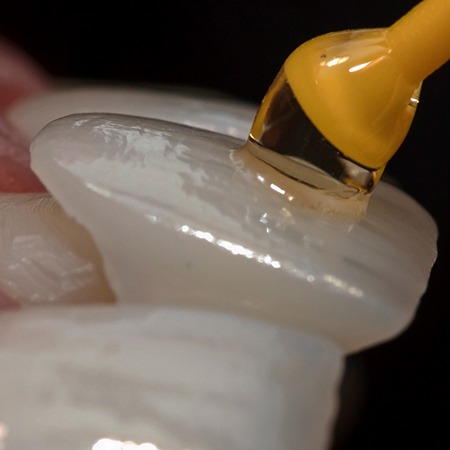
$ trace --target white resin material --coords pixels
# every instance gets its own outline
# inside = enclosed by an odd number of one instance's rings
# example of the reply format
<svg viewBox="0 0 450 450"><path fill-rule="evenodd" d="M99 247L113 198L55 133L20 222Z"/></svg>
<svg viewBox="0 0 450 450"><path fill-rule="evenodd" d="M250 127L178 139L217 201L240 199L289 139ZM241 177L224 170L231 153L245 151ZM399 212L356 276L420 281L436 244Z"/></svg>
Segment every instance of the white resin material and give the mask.
<svg viewBox="0 0 450 450"><path fill-rule="evenodd" d="M139 450L274 450L325 450L336 410L336 393L342 370L341 351L330 342L271 324L220 313L171 309L155 310L139 307L85 307L44 308L0 314L0 448L7 450L112 450L116 449Z"/></svg>
<svg viewBox="0 0 450 450"><path fill-rule="evenodd" d="M49 194L0 195L0 291L23 306L54 303L93 303L112 302L114 298L103 272L101 259L95 246L86 230L66 215L62 209Z"/></svg>
<svg viewBox="0 0 450 450"><path fill-rule="evenodd" d="M193 306L242 314L318 333L337 343L347 352L355 351L394 336L410 323L426 286L430 270L436 256L436 227L429 215L412 199L394 187L381 183L373 194L366 214L356 220L308 209L295 183L247 153L240 140L157 120L106 114L79 114L60 119L50 124L39 133L32 146L32 167L62 207L89 231L104 260L106 272L118 300L121 304L172 305Z"/></svg>
<svg viewBox="0 0 450 450"><path fill-rule="evenodd" d="M104 113L115 113L154 118L171 121L236 137L245 140L248 135L258 106L208 92L183 91L179 92L160 89L98 86L84 86L49 90L17 102L7 111L7 117L18 129L31 139L49 122L58 118L75 113L99 112Z"/></svg>

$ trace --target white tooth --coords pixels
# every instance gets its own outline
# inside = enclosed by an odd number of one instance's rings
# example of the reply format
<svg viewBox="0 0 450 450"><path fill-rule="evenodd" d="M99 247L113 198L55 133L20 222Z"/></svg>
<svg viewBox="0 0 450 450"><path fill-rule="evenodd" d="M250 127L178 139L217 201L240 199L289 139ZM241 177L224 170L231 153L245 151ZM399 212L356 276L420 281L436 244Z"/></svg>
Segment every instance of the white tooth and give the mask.
<svg viewBox="0 0 450 450"><path fill-rule="evenodd" d="M108 276L120 302L193 305L248 314L321 334L338 343L349 353L389 338L398 333L411 321L420 297L425 290L430 270L436 256L436 227L429 215L412 199L392 186L381 183L372 196L367 213L359 222L353 223L308 210L280 186L290 189L289 180L251 157L243 159L239 141L215 134L148 119L111 115L86 114L70 116L53 122L39 134L32 146L32 167L66 210L88 229L104 258Z"/></svg>
<svg viewBox="0 0 450 450"><path fill-rule="evenodd" d="M59 205L47 194L0 195L0 290L22 305L30 305L44 303L113 302L113 296L104 277L100 257L88 233L74 221L67 217Z"/></svg>
<svg viewBox="0 0 450 450"><path fill-rule="evenodd" d="M153 89L139 89L112 87L77 87L48 91L38 95L29 97L13 105L7 113L8 118L27 136L31 139L50 121L70 114L90 112L118 113L130 115L155 118L175 122L232 136L245 140L248 135L257 107L253 105L224 97L213 97L210 92L208 96L199 94L168 91Z"/></svg>
<svg viewBox="0 0 450 450"><path fill-rule="evenodd" d="M29 449L83 450L121 448L120 442L132 441L141 448L156 448L160 450L232 450L324 450L336 410L336 392L342 369L340 350L330 342L268 323L220 313L171 309L157 310L135 307L93 306L80 308L44 308L1 314L0 319L0 447L10 450Z"/></svg>

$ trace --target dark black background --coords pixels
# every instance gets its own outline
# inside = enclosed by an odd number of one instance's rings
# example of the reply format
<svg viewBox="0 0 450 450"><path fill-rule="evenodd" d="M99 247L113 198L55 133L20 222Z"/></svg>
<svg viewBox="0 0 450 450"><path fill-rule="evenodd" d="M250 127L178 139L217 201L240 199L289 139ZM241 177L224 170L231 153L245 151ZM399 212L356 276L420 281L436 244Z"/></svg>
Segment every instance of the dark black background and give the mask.
<svg viewBox="0 0 450 450"><path fill-rule="evenodd" d="M247 100L259 102L288 54L304 41L326 32L348 29L388 26L416 4L416 0L345 0L209 1L169 1L162 2L121 2L117 4L102 2L35 2L32 6L19 2L1 5L0 33L14 40L30 53L54 76L84 78L132 83L169 83L214 89ZM450 342L450 313L447 285L450 278L449 179L450 166L449 141L450 68L448 64L425 81L418 111L408 138L389 165L388 172L433 215L439 226L439 258L433 270L429 287L411 327L395 340L348 358L348 368L343 387L344 398L333 450L401 450L430 450L450 448L448 429L450 394L449 346Z"/></svg>

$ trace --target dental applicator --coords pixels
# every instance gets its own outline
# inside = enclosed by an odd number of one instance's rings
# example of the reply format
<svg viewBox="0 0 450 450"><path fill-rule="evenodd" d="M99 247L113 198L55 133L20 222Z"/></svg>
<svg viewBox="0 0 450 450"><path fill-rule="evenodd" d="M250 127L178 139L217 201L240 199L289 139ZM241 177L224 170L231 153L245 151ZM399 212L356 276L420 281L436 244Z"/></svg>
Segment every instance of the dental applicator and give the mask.
<svg viewBox="0 0 450 450"><path fill-rule="evenodd" d="M341 197L363 196L371 192L379 180L387 163L401 145L409 129L415 113L422 81L438 68L447 62L450 56L450 0L424 0L388 28L355 30L325 34L303 44L290 55L267 93L254 120L247 145L249 152L291 178Z"/></svg>

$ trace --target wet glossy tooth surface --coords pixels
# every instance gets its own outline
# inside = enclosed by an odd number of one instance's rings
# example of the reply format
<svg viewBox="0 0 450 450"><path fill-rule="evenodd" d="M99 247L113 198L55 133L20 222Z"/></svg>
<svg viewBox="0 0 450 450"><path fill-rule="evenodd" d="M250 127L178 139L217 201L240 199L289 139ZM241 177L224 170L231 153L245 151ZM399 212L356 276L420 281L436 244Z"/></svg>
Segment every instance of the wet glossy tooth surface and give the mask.
<svg viewBox="0 0 450 450"><path fill-rule="evenodd" d="M23 306L29 306L50 303L90 303L113 302L113 295L105 279L100 258L89 234L78 224L66 216L60 206L47 194L0 195L0 290L3 296Z"/></svg>
<svg viewBox="0 0 450 450"><path fill-rule="evenodd" d="M175 92L153 89L142 89L107 87L81 87L48 91L41 95L30 97L12 106L8 113L9 119L30 138L34 137L46 124L53 120L70 114L94 112L107 113L117 113L138 116L155 118L183 124L232 136L245 140L248 135L257 107L249 104L224 97L216 97L210 92L203 95L199 93Z"/></svg>
<svg viewBox="0 0 450 450"><path fill-rule="evenodd" d="M341 355L337 347L326 341L267 323L212 312L104 306L78 308L46 308L0 314L0 405L0 446L9 449L26 449L95 450L107 442L132 441L138 444L155 445L158 450L227 450L231 449L250 450L325 450L336 407L336 390L341 374Z"/></svg>
<svg viewBox="0 0 450 450"><path fill-rule="evenodd" d="M273 169L239 150L240 141L222 136L154 120L113 115L84 114L72 116L53 122L40 133L32 146L32 166L58 201L90 232L104 259L109 280L120 302L199 306L248 314L319 333L337 342L347 351L354 351L392 337L409 324L426 284L436 253L436 227L428 214L409 197L392 186L381 184L372 196L367 213L359 222L349 223L308 209L297 199L289 181Z"/></svg>

